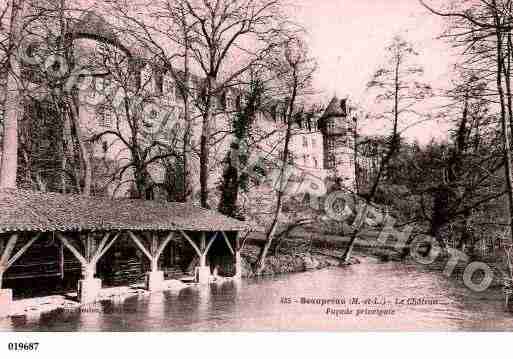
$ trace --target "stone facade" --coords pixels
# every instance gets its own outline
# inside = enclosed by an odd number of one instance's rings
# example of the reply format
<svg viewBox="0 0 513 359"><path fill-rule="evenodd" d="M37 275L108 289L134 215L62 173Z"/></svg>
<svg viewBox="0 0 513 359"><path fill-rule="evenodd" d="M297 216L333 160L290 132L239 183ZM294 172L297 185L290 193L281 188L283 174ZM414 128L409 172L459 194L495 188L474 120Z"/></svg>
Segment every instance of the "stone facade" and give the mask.
<svg viewBox="0 0 513 359"><path fill-rule="evenodd" d="M330 176L336 179L340 179L343 186L351 190L355 189L356 178L355 163L355 143L356 119L351 112L346 99L341 100L335 96L331 101L320 120L320 126L323 136L324 166Z"/></svg>

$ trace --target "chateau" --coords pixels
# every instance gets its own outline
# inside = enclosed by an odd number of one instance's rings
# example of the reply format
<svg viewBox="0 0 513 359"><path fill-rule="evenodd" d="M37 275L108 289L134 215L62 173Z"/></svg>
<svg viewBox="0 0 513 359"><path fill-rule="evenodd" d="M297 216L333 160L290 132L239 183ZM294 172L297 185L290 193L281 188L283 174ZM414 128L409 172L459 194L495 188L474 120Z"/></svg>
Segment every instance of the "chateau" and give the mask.
<svg viewBox="0 0 513 359"><path fill-rule="evenodd" d="M159 159L160 152L155 143L180 151L184 144L180 134L187 125L184 121L184 101L172 75L161 66L155 65L139 48L123 43L103 18L91 12L74 26L74 34L81 34L81 39L74 41L74 56L77 60L76 66L87 70L92 76L82 78L78 84L78 126L60 118L54 104L44 97L33 99L25 104L25 117L20 127L20 188L54 192L76 192L82 184L77 175L77 148L80 144L72 139L71 132L79 133L89 154L93 175L93 196L131 197L135 181L133 160L129 145L137 141L144 152L143 162L147 161L147 174L149 178L147 198L166 197L165 190L176 184L178 164L175 157ZM291 161L299 174L294 177L300 182L307 180L325 183L328 177L340 179L345 187L353 189L355 184L354 121L346 100L338 99L335 95L323 112L299 115L294 124L290 145ZM216 97L214 124L211 146L209 189L214 199L233 138L232 119L245 100L244 90L228 88ZM282 118L287 106L286 101L278 99L268 106L269 110L258 112L253 131L257 137L255 155L278 160L283 149L283 138L286 126ZM125 69L129 75L129 84L120 85L115 76L97 76L107 69L101 67L101 51L106 51L106 47L98 47L98 37L109 43L107 56L123 58L128 51L131 55ZM190 76L190 123L193 151L197 151L201 132L201 116L197 104L202 95L204 80L196 76ZM124 98L134 96L130 91L158 106L149 106L137 125L144 130L139 135L132 132L134 124L128 123L122 103ZM193 173L199 172L199 159L197 155L192 157ZM193 186L197 191L200 185L196 181Z"/></svg>

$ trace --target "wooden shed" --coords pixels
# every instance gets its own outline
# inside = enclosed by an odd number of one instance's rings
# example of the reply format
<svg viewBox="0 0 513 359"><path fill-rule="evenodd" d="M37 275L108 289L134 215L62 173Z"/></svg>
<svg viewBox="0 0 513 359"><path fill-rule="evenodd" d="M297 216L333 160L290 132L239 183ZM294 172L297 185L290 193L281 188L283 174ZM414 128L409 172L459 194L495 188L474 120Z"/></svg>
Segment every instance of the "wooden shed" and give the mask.
<svg viewBox="0 0 513 359"><path fill-rule="evenodd" d="M101 279L96 277L98 262L116 241L132 241L148 260L151 268L147 275L146 285L148 290L160 290L165 276L159 267L159 259L167 245L172 242L184 242L191 246L199 259L195 272L195 280L200 283L207 283L211 276L211 270L207 263L207 254L214 243L223 242L234 259L235 277L240 278L241 272L241 234L250 231L248 224L222 215L214 211L189 204L148 201L129 199L111 199L37 192L14 189L0 190L0 307L6 308L12 301L12 290L2 288L3 276L30 247L44 236L51 235L70 251L80 264L82 277L78 284L79 301L85 303L94 301L102 285Z"/></svg>

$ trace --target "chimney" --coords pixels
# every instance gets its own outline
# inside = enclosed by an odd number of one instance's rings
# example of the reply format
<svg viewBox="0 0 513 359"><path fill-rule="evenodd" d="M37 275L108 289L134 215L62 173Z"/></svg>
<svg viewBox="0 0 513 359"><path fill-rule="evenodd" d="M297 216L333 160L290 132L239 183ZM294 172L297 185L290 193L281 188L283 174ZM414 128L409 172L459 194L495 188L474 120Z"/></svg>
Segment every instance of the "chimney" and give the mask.
<svg viewBox="0 0 513 359"><path fill-rule="evenodd" d="M343 114L346 116L347 116L347 99L342 99L340 102L340 106Z"/></svg>

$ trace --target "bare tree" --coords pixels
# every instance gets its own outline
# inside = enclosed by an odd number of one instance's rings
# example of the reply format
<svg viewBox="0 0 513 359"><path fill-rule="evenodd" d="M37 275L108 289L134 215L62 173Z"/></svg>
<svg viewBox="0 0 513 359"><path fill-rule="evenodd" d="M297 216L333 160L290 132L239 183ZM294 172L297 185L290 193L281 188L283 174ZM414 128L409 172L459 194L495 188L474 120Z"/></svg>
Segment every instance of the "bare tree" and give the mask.
<svg viewBox="0 0 513 359"><path fill-rule="evenodd" d="M215 107L218 96L228 87L232 86L244 72L267 57L283 39L279 36L285 29L285 20L278 0L252 0L238 1L218 0L211 2L207 2L188 0L177 0L173 7L187 10L186 18L189 18L188 24L192 24L192 41L189 42L191 59L200 72L205 81L198 90L200 99L196 103L202 115L202 130L200 144L200 200L202 206L207 207L208 194L211 136L215 123Z"/></svg>
<svg viewBox="0 0 513 359"><path fill-rule="evenodd" d="M273 66L279 74L278 78L282 79L287 101L286 103L284 144L282 149L279 168L275 169L278 175L275 180L276 204L270 225L266 232L266 242L261 251L258 262L257 274L261 274L265 268L265 262L270 249L276 238L276 233L282 212L288 185L289 174L287 173L290 169L291 152L289 147L292 135L292 126L296 121L298 114L301 115L303 111L303 103L305 96L311 93L311 80L316 68L315 64L309 57L308 50L305 43L300 39L294 36L285 44L283 52L283 58L278 58Z"/></svg>
<svg viewBox="0 0 513 359"><path fill-rule="evenodd" d="M5 101L4 130L3 137L2 154L0 172L0 188L16 188L18 145L18 123L23 116L22 94L21 77L21 68L16 50L19 46L22 35L23 19L26 4L26 0L11 0L10 5L10 9L9 46L7 56L9 65L8 66Z"/></svg>
<svg viewBox="0 0 513 359"><path fill-rule="evenodd" d="M106 99L96 106L97 116L104 118L105 128L92 135L91 142L102 140L107 142L107 146L115 148L119 151L127 150L126 156L121 153L114 153L119 164L114 170L111 178L117 182L117 187L130 182L135 190L132 196L139 198L152 199L156 183L153 179L154 171L165 172L164 162L171 158L175 159L179 155L175 150L178 137L182 135L176 126L177 108L163 108L158 100L159 94L153 91L153 79L150 75L145 78L141 74L143 67L152 68L152 64L140 59L136 62L122 53L114 51L108 46L100 46L94 54L108 73L103 80L99 88L108 88L112 90L102 92ZM113 151L108 147L105 151Z"/></svg>
<svg viewBox="0 0 513 359"><path fill-rule="evenodd" d="M219 206L219 211L228 216L236 218L242 215L239 210L239 193L243 190L247 192L250 185L250 179L248 175L239 171L240 167L247 166L251 153L252 146L248 145L254 123L256 120L259 112L261 113L265 111L263 107L263 99L265 91L265 84L262 77L252 71L250 75L249 85L245 95L246 101L243 101L233 116L233 140L227 153L221 186L220 185L221 195Z"/></svg>
<svg viewBox="0 0 513 359"><path fill-rule="evenodd" d="M454 36L466 52L470 53L470 57L466 63L470 67L475 69L486 81L495 80L496 92L489 95L495 98L500 108L499 116L502 135L502 147L504 159L504 175L506 183L511 231L510 235L513 239L513 184L511 146L511 138L513 127L512 119L513 111L511 80L511 64L513 53L511 34L513 23L512 18L513 14L511 0L500 0L469 2L463 2L457 10L445 11L435 9L427 4L427 2L420 0L421 4L434 14L453 20L458 24L460 31Z"/></svg>
<svg viewBox="0 0 513 359"><path fill-rule="evenodd" d="M368 84L368 89L377 89L377 102L382 102L391 107L378 114L377 118L381 120L390 121L391 125L390 133L386 140L386 147L384 155L380 162L377 172L372 180L369 192L364 196L365 202L353 224L348 247L345 252L343 258L346 263L350 260L357 239L362 229L375 196L389 165L399 149L400 145L400 135L403 118L405 114L419 114L415 109L415 104L431 93L431 88L427 85L415 80L424 72L421 67L412 64L411 57L418 55L411 45L399 36L395 36L391 45L387 47L387 64L376 71L372 79Z"/></svg>
<svg viewBox="0 0 513 359"><path fill-rule="evenodd" d="M151 21L133 12L124 2L116 1L110 3L107 11L113 10L116 18L120 21L119 30L133 39L137 47L141 49L154 59L163 74L169 74L175 83L179 98L183 103L183 137L181 141L182 153L180 161L182 169L181 173L182 191L181 195L175 198L182 202L191 202L193 198L192 178L193 172L193 162L192 157L194 152L192 138L194 117L192 105L195 99L194 85L192 80L191 65L191 52L192 44L196 39L193 31L198 23L189 14L185 2L175 2L167 1L153 1L141 4L151 15Z"/></svg>

